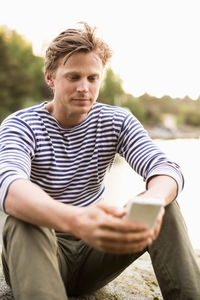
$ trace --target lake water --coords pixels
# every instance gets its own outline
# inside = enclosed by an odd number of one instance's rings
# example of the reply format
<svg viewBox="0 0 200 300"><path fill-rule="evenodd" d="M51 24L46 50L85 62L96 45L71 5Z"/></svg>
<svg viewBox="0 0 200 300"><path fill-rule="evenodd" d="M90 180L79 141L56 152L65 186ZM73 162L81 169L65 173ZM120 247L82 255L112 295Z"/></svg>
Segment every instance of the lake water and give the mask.
<svg viewBox="0 0 200 300"><path fill-rule="evenodd" d="M199 176L200 168L200 139L177 139L175 140L154 140L165 153L167 153L168 157L180 165L185 178L185 185L184 189L178 198L178 201L188 229L189 234L192 244L195 249L200 249L200 236L199 232L200 226L200 174ZM121 206L127 200L131 197L144 190L145 185L142 178L135 173L124 160L118 159L107 175L106 182L106 186L105 199L111 203Z"/></svg>
<svg viewBox="0 0 200 300"><path fill-rule="evenodd" d="M200 236L199 232L200 226L200 174L199 176L200 168L200 139L179 139L175 140L154 140L164 152L168 154L168 157L176 162L181 166L185 179L185 187L183 191L179 196L178 199L188 230L192 244L195 249L200 249ZM121 206L131 197L144 190L145 185L141 177L134 172L124 160L118 158L106 177L106 186L105 199L111 203ZM4 214L0 213L0 234L4 222L5 216Z"/></svg>

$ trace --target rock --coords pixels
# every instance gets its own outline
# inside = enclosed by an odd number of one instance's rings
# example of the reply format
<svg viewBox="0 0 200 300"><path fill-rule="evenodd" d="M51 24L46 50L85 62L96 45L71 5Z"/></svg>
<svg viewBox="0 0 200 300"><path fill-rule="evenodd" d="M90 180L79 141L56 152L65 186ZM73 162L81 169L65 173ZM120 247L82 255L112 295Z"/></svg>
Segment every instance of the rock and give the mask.
<svg viewBox="0 0 200 300"><path fill-rule="evenodd" d="M14 299L12 293L12 292L5 282L5 281L1 279L0 282L0 299L5 300L7 300Z"/></svg>
<svg viewBox="0 0 200 300"><path fill-rule="evenodd" d="M70 298L70 300L108 300L106 299L113 300L120 299L118 300L141 299L162 299L159 287L152 268L150 260L148 254L144 254L142 257L137 260L132 264L117 278L104 287L93 294L79 298ZM0 299L4 300L8 300L13 299L12 293L9 287L6 283L2 274L2 265L0 265Z"/></svg>
<svg viewBox="0 0 200 300"><path fill-rule="evenodd" d="M114 280L104 287L93 294L79 298L69 298L69 300L133 300L138 300L163 299L154 273L148 253L146 253L128 267L123 273ZM10 289L7 285L2 274L2 267L0 264L0 299L5 300L10 300L14 299L12 293ZM196 253L197 260L200 267L200 250L197 250Z"/></svg>

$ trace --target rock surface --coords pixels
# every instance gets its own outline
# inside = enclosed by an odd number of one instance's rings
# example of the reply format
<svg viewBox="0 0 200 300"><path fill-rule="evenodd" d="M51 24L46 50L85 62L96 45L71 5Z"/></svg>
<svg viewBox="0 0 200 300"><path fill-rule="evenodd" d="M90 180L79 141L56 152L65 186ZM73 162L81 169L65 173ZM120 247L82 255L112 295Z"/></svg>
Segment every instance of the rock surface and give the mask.
<svg viewBox="0 0 200 300"><path fill-rule="evenodd" d="M133 300L138 300L163 299L150 261L149 255L146 253L132 264L117 278L103 288L99 290L95 293L91 295L78 298L70 298L70 300ZM10 289L6 284L2 272L2 267L0 264L0 299L4 300L8 300L13 299L12 293ZM198 250L195 253L200 267L200 250Z"/></svg>

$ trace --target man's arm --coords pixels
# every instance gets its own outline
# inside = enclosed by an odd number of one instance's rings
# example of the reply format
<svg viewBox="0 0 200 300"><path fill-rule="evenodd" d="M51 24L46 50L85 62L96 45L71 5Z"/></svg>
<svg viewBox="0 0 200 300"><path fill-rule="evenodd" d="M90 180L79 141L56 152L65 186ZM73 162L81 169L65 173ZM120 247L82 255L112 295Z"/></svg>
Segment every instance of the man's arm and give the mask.
<svg viewBox="0 0 200 300"><path fill-rule="evenodd" d="M68 205L66 210L65 205L55 200L51 197L38 186L30 181L25 179L19 179L14 181L10 184L4 204L5 212L19 219L30 223L35 225L42 226L50 228L54 228L55 230L62 231L71 232L70 223L70 216L72 216L76 208L72 206ZM64 217L69 220L66 224Z"/></svg>
<svg viewBox="0 0 200 300"><path fill-rule="evenodd" d="M176 197L178 193L178 186L176 181L172 177L164 175L158 175L150 178L147 183L147 189L144 193L144 195L150 197L159 198L165 200L165 205L167 205L173 201Z"/></svg>
<svg viewBox="0 0 200 300"><path fill-rule="evenodd" d="M125 220L121 217L125 214L125 210L109 206L102 203L86 207L77 207L61 203L58 201L53 199L49 196L39 187L27 180L19 179L10 184L5 201L5 211L12 216L39 226L43 226L57 230L57 231L68 232L82 239L92 247L105 252L124 254L122 253L132 253L140 251L152 243L152 233L145 224L139 224Z"/></svg>
<svg viewBox="0 0 200 300"><path fill-rule="evenodd" d="M134 170L144 179L144 181L148 182L147 189L149 189L149 183L154 184L154 177L158 176L160 184L164 187L164 190L162 194L162 188L160 188L160 192L155 192L157 193L165 196L166 189L165 189L167 183L169 183L167 178L167 182L163 179L160 181L161 176L168 176L174 179L177 184L177 194L181 192L184 186L184 179L180 168L178 164L170 160L167 156L149 136L147 132L141 124L131 113L127 113L127 116L124 122L123 127L120 133L120 141L119 146L117 150L120 155L125 158L125 159L132 168ZM166 203L170 202L171 196L167 195Z"/></svg>
<svg viewBox="0 0 200 300"><path fill-rule="evenodd" d="M27 222L37 225L55 229L55 230L70 233L82 239L91 246L101 251L121 254L126 253L132 253L140 251L151 244L153 240L157 238L162 222L163 214L161 214L153 234L145 224L140 224L126 220L122 218L125 214L125 210L109 206L102 203L87 207L77 207L61 203L53 199L45 192L41 188L27 180L20 179L15 181L10 185L5 202L5 211L9 214ZM175 199L177 192L177 185L175 180L168 176L152 176L147 185L147 190L143 194L146 196L156 197L165 199L166 205Z"/></svg>

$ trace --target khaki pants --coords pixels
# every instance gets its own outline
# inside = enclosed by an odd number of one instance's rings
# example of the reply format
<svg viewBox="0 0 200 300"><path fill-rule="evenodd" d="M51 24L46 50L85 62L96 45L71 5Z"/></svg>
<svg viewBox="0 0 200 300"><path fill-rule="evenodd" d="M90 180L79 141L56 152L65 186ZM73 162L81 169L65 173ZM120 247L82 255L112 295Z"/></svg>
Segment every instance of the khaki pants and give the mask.
<svg viewBox="0 0 200 300"><path fill-rule="evenodd" d="M6 221L3 234L3 248L2 259L4 272L7 283L11 286L15 300L64 300L68 299L67 295L76 296L87 294L92 292L102 287L119 275L124 269L146 251L149 252L157 279L164 299L174 300L183 299L200 300L200 271L194 256L194 253L190 243L183 219L176 201L175 201L167 207L163 222L162 228L158 238L150 247L142 252L134 254L120 255L107 254L93 249L82 241L73 236L62 233L56 233L52 230L42 227L38 227L21 221L9 216Z"/></svg>

